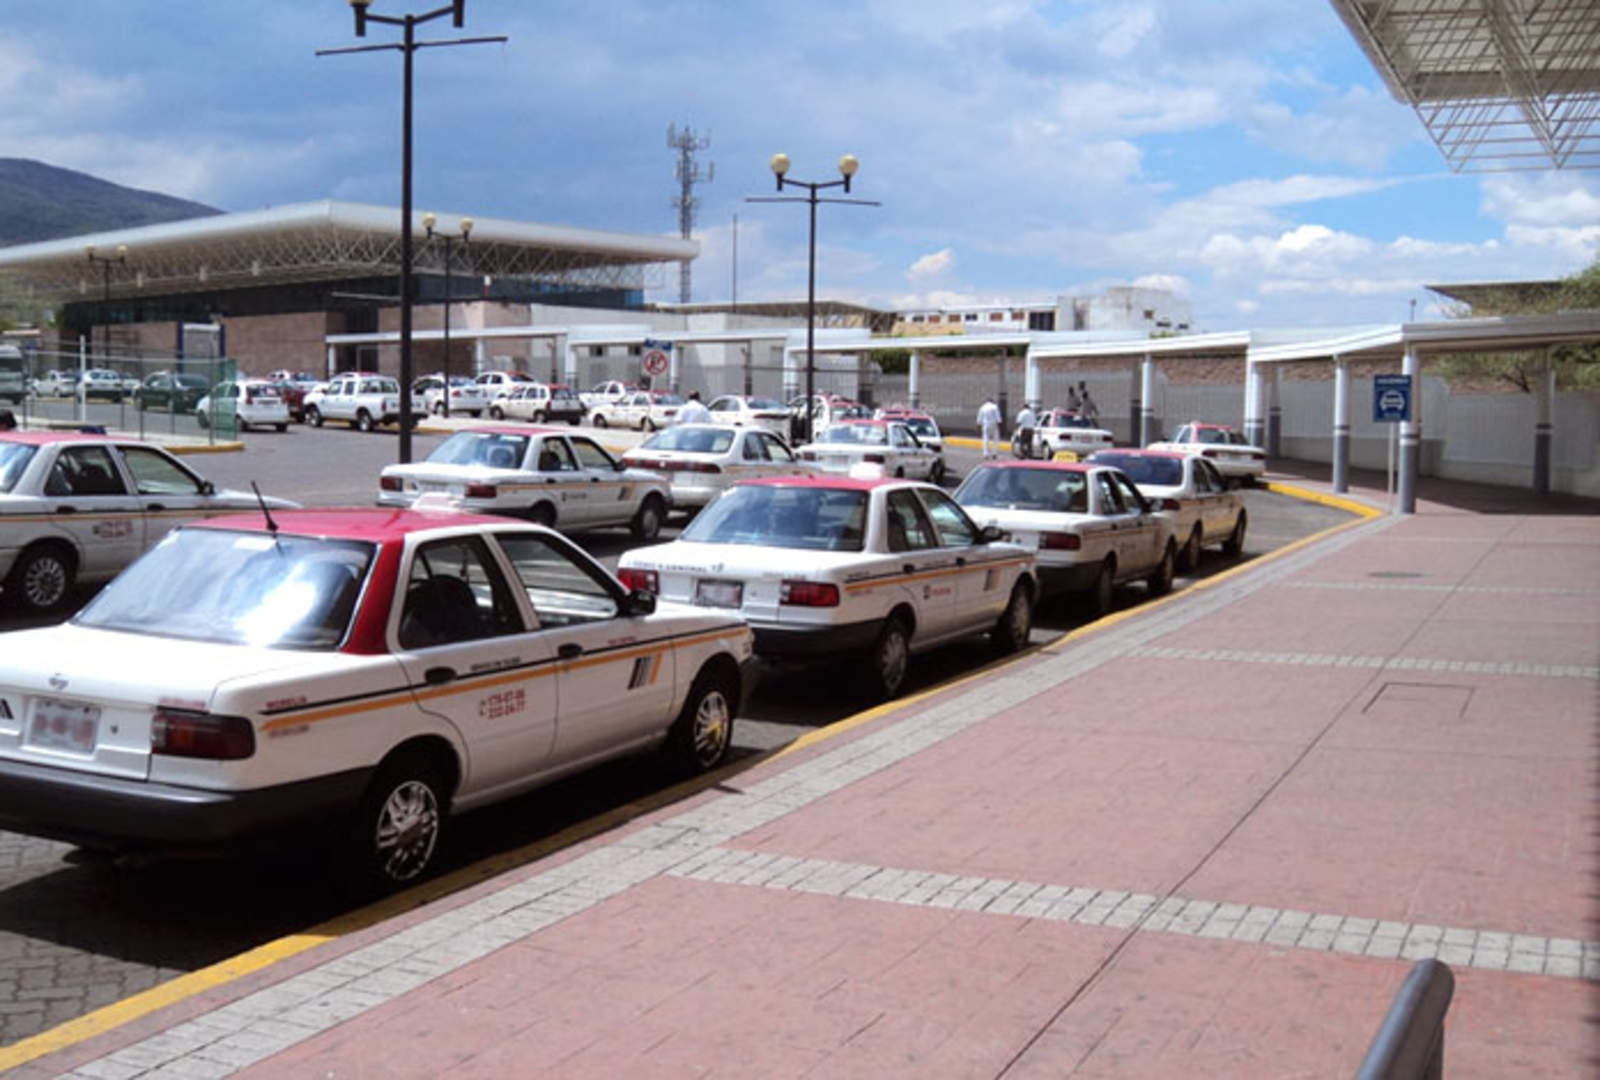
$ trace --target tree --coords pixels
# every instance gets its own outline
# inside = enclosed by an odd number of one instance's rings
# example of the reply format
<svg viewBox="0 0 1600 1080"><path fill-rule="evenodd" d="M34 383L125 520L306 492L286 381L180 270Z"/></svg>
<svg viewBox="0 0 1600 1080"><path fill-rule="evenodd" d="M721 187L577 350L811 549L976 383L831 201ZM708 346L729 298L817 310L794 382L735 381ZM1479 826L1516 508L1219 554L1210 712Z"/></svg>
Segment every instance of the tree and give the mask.
<svg viewBox="0 0 1600 1080"><path fill-rule="evenodd" d="M1473 305L1457 304L1446 309L1446 317L1457 318L1504 315L1530 315L1583 310L1600 310L1600 257L1596 258L1588 267L1560 281L1553 289L1532 290L1510 283L1502 290L1491 292ZM1544 369L1543 353L1520 352L1483 354L1448 354L1429 365L1452 383L1477 383L1508 384L1525 393L1532 393ZM1550 352L1556 368L1558 386L1564 389L1600 389L1600 344L1560 345Z"/></svg>

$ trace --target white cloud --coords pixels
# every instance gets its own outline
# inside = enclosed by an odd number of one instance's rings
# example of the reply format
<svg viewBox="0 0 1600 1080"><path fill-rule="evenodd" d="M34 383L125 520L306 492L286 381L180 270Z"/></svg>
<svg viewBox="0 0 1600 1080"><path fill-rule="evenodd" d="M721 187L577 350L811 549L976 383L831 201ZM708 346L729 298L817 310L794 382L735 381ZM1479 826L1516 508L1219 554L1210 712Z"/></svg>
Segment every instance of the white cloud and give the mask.
<svg viewBox="0 0 1600 1080"><path fill-rule="evenodd" d="M1258 311L1260 307L1260 303L1255 300L1246 298L1237 300L1234 305L1235 310L1242 315L1251 315Z"/></svg>
<svg viewBox="0 0 1600 1080"><path fill-rule="evenodd" d="M1166 290L1181 295L1187 295L1190 290L1190 282L1180 275L1160 273L1152 273L1136 277L1132 283L1133 287Z"/></svg>
<svg viewBox="0 0 1600 1080"><path fill-rule="evenodd" d="M1158 19L1155 11L1147 5L1133 6L1118 6L1105 13L1104 24L1096 49L1100 54L1115 59L1123 59L1136 49L1157 25Z"/></svg>
<svg viewBox="0 0 1600 1080"><path fill-rule="evenodd" d="M956 263L953 250L948 247L936 252L922 256L912 263L906 275L912 281L941 275L949 271Z"/></svg>
<svg viewBox="0 0 1600 1080"><path fill-rule="evenodd" d="M1588 226L1600 220L1600 182L1589 176L1566 173L1548 173L1536 175L1495 176L1484 179L1482 186L1482 211L1512 224L1538 226Z"/></svg>

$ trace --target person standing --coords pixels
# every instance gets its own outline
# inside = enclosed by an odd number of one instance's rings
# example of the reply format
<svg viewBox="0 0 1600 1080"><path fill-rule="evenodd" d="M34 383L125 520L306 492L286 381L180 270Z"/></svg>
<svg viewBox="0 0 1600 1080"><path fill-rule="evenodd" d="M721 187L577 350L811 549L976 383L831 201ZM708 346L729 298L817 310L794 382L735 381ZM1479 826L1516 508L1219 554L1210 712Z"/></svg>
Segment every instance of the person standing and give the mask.
<svg viewBox="0 0 1600 1080"><path fill-rule="evenodd" d="M1080 412L1084 419L1091 421L1098 420L1098 407L1093 401L1084 381L1080 381L1079 385L1080 397Z"/></svg>
<svg viewBox="0 0 1600 1080"><path fill-rule="evenodd" d="M1069 385L1067 401L1067 407L1068 411L1074 414L1078 413L1081 407L1080 399L1076 388Z"/></svg>
<svg viewBox="0 0 1600 1080"><path fill-rule="evenodd" d="M985 459L995 456L998 449L999 432L1001 417L998 405L991 398L985 400L978 411L976 420L982 434L982 454Z"/></svg>
<svg viewBox="0 0 1600 1080"><path fill-rule="evenodd" d="M1021 456L1030 459L1034 457L1033 445L1034 431L1037 425L1037 417L1031 403L1025 402L1023 407L1018 413L1016 419L1016 437Z"/></svg>
<svg viewBox="0 0 1600 1080"><path fill-rule="evenodd" d="M697 423L711 422L711 415L709 410L701 401L699 391L692 391L688 396L687 402L678 411L676 418L676 424Z"/></svg>

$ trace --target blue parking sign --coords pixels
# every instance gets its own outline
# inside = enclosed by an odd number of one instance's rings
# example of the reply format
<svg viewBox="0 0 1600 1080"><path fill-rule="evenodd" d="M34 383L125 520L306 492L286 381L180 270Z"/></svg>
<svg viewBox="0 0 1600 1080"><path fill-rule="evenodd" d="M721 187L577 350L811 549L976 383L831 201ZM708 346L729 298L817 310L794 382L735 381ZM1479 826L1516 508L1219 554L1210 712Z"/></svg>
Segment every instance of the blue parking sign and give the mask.
<svg viewBox="0 0 1600 1080"><path fill-rule="evenodd" d="M1393 423L1409 421L1412 415L1412 376L1401 374L1397 375L1375 375L1373 383L1373 422L1378 423Z"/></svg>

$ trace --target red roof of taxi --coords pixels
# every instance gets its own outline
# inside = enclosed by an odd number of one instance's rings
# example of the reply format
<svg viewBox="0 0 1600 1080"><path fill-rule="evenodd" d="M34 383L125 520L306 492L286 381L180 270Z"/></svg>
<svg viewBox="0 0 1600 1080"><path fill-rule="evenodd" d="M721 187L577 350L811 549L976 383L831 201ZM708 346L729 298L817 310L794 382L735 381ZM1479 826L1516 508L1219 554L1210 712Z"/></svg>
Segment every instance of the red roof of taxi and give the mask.
<svg viewBox="0 0 1600 1080"><path fill-rule="evenodd" d="M1108 448L1094 453L1091 458L1101 455L1129 455L1137 457L1181 459L1196 456L1183 451L1134 448Z"/></svg>
<svg viewBox="0 0 1600 1080"><path fill-rule="evenodd" d="M1194 422L1189 425L1197 429L1219 430L1226 431L1233 431L1234 429L1231 425L1211 423Z"/></svg>
<svg viewBox="0 0 1600 1080"><path fill-rule="evenodd" d="M476 434L495 434L536 435L554 433L560 433L569 429L570 425L566 428L560 428L552 426L520 425L498 425L496 426L480 426L463 428L458 430Z"/></svg>
<svg viewBox="0 0 1600 1080"><path fill-rule="evenodd" d="M398 540L413 532L431 529L480 524L505 527L516 523L502 516L463 513L451 510L431 511L373 508L335 508L331 509L274 510L272 516L281 533L291 535L384 542ZM265 517L258 511L246 511L215 517L193 523L187 527L268 533Z"/></svg>
<svg viewBox="0 0 1600 1080"><path fill-rule="evenodd" d="M878 419L862 418L845 418L838 421L839 425L871 426L878 427L882 427L895 422L899 422L897 418Z"/></svg>
<svg viewBox="0 0 1600 1080"><path fill-rule="evenodd" d="M812 475L808 476L790 476L766 477L740 481L736 486L784 486L842 490L854 490L867 491L886 484L907 482L902 479L883 477L861 478L839 475Z"/></svg>
<svg viewBox="0 0 1600 1080"><path fill-rule="evenodd" d="M60 442L94 440L106 441L112 439L110 435L64 430L13 430L0 433L0 441L36 445L42 445Z"/></svg>
<svg viewBox="0 0 1600 1080"><path fill-rule="evenodd" d="M982 463L981 467L1033 469L1051 469L1061 471L1083 472L1091 467L1088 463L1047 460L994 460Z"/></svg>

